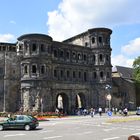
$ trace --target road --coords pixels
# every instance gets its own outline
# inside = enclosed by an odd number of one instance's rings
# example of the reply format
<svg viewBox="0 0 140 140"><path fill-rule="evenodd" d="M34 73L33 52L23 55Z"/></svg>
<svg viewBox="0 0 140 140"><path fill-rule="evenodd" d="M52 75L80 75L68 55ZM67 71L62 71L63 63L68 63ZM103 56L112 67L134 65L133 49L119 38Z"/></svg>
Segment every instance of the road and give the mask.
<svg viewBox="0 0 140 140"><path fill-rule="evenodd" d="M113 117L104 116L100 117L97 115L93 118L89 117L91 116L86 116L68 117L64 118L50 119L49 121L41 122L40 121L40 126L35 130L28 131L20 130L5 130L0 132L0 140L127 140L128 135L136 135L140 136L140 123L139 121L115 123L107 123L107 120L111 119ZM138 117L140 116L135 116Z"/></svg>

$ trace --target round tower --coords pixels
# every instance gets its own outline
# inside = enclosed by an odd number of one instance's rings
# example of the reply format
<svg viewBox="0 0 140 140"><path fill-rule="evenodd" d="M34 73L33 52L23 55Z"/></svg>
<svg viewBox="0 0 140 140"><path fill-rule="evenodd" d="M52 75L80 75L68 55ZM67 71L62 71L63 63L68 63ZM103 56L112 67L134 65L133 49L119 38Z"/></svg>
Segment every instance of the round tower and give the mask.
<svg viewBox="0 0 140 140"><path fill-rule="evenodd" d="M94 87L94 90L97 91L97 97L96 101L98 106L107 107L107 101L106 96L112 93L109 91L105 89L106 85L110 85L111 88L112 84L112 79L111 75L112 73L111 56L111 51L112 51L110 43L110 37L113 31L107 28L95 28L93 29L89 29L88 32L90 48L92 49L93 60L94 62L92 66L93 75L93 79L94 83L96 83ZM111 93L108 93L109 92Z"/></svg>
<svg viewBox="0 0 140 140"><path fill-rule="evenodd" d="M17 47L17 53L21 59L21 94L23 111L40 111L41 107L42 97L43 99L42 94L43 86L42 79L47 79L47 74L46 76L47 70L47 63L49 63L48 61L49 55L48 50L49 52L49 46L50 46L52 42L52 38L49 36L42 34L26 34L24 35L23 35L18 38Z"/></svg>

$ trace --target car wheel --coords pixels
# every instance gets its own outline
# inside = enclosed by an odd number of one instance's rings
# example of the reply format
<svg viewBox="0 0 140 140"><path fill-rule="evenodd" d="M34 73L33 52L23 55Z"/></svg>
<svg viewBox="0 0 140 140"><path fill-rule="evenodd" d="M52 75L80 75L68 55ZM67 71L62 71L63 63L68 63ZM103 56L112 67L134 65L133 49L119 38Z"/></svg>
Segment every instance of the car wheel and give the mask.
<svg viewBox="0 0 140 140"><path fill-rule="evenodd" d="M30 125L25 125L24 129L25 127L25 130L29 131L30 129Z"/></svg>
<svg viewBox="0 0 140 140"><path fill-rule="evenodd" d="M0 125L0 131L4 130L3 129L3 125Z"/></svg>

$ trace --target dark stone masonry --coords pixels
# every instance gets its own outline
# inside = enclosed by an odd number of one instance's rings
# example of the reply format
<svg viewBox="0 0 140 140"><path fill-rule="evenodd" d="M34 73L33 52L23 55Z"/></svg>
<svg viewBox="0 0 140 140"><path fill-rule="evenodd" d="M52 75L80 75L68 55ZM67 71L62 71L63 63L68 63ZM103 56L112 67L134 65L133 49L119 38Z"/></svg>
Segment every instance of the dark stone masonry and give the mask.
<svg viewBox="0 0 140 140"><path fill-rule="evenodd" d="M68 39L62 42L54 41L52 37L42 34L27 34L20 36L15 44L9 43L0 43L0 107L0 111L9 111L14 112L19 110L28 111L55 111L56 108L62 109L64 113L72 114L79 108L86 108L88 109L92 107L96 108L100 106L104 108L107 107L107 103L106 96L108 92L105 87L108 85L112 86L112 76L111 53L110 38L112 31L106 28L94 28Z"/></svg>

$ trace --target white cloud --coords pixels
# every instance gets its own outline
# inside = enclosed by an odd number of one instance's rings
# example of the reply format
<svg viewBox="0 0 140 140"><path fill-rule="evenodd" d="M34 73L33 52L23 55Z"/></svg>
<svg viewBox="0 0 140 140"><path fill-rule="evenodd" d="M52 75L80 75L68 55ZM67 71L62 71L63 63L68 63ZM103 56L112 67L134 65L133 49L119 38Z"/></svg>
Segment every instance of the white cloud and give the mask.
<svg viewBox="0 0 140 140"><path fill-rule="evenodd" d="M11 20L10 22L11 24L15 24L17 23L13 20Z"/></svg>
<svg viewBox="0 0 140 140"><path fill-rule="evenodd" d="M140 54L140 37L138 38L137 38L129 42L127 45L123 46L122 47L121 49L122 53L126 53L124 54L131 56L129 55L133 56L137 56L135 55L139 56Z"/></svg>
<svg viewBox="0 0 140 140"><path fill-rule="evenodd" d="M115 65L121 66L132 67L134 59L131 59L121 54L120 55L112 56L112 60L111 58L112 64L113 66L117 66Z"/></svg>
<svg viewBox="0 0 140 140"><path fill-rule="evenodd" d="M47 23L48 27L48 33L56 40L62 40L72 36L80 33L90 28L102 26L109 27L117 26L123 24L127 24L140 23L140 16L137 16L138 13L140 13L140 7L139 9L140 1L138 0L110 0L62 0L62 1L59 5L57 10L49 12L48 15L48 19Z"/></svg>
<svg viewBox="0 0 140 140"><path fill-rule="evenodd" d="M14 35L10 34L0 34L0 42L10 42L14 40L15 40L15 39Z"/></svg>

